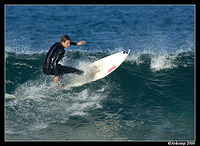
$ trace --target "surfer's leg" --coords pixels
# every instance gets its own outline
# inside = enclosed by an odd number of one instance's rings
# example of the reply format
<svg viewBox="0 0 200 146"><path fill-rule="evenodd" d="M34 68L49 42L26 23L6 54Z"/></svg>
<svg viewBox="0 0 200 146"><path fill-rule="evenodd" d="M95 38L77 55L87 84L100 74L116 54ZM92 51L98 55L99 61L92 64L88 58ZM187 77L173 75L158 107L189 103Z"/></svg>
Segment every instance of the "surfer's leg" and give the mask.
<svg viewBox="0 0 200 146"><path fill-rule="evenodd" d="M70 73L75 73L76 74L81 75L85 72L84 71L76 69L76 68L69 67L60 65L59 63L58 65L58 74L60 75Z"/></svg>
<svg viewBox="0 0 200 146"><path fill-rule="evenodd" d="M55 75L54 70L53 70L50 68L44 68L43 66L43 73L46 75Z"/></svg>

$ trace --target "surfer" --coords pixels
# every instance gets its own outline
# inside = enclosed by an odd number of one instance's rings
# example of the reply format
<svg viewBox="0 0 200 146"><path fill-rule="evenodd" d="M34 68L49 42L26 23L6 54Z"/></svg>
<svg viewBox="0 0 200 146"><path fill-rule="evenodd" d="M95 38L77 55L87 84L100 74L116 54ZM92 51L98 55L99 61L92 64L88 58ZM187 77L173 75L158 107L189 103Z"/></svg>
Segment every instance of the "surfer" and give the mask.
<svg viewBox="0 0 200 146"><path fill-rule="evenodd" d="M64 66L63 66L60 64L57 63L63 58L65 52L64 48L68 48L71 45L81 45L85 43L85 41L80 41L77 43L73 42L72 43L70 37L68 35L64 35L61 37L61 41L56 43L52 46L48 52L44 61L42 69L43 69L44 74L49 75L55 75L54 82L58 83L59 82L59 78L58 75L61 75L69 73L74 73L80 75L82 75L84 72L81 70L75 68Z"/></svg>

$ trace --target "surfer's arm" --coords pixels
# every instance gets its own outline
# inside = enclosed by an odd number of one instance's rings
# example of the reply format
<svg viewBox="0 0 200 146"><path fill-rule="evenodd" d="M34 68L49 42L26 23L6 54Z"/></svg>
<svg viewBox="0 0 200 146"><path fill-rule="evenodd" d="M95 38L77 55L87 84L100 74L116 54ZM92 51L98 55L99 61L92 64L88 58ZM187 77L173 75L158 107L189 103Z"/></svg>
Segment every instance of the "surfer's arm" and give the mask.
<svg viewBox="0 0 200 146"><path fill-rule="evenodd" d="M58 63L61 59L63 57L64 51L63 51L60 49L58 49L56 55L57 53L57 55L54 61L54 70L55 76L58 76Z"/></svg>
<svg viewBox="0 0 200 146"><path fill-rule="evenodd" d="M74 42L70 42L70 45L76 45L78 44Z"/></svg>
<svg viewBox="0 0 200 146"><path fill-rule="evenodd" d="M70 45L81 45L85 43L85 41L79 41L78 43L72 42L71 41Z"/></svg>
<svg viewBox="0 0 200 146"><path fill-rule="evenodd" d="M57 76L58 78L58 63L56 63L54 64L54 68L55 78Z"/></svg>
<svg viewBox="0 0 200 146"><path fill-rule="evenodd" d="M54 82L59 83L58 70L58 63L61 58L62 58L63 54L63 52L62 54L60 50L59 52L59 56L58 54L56 60L54 63L54 69L55 75Z"/></svg>

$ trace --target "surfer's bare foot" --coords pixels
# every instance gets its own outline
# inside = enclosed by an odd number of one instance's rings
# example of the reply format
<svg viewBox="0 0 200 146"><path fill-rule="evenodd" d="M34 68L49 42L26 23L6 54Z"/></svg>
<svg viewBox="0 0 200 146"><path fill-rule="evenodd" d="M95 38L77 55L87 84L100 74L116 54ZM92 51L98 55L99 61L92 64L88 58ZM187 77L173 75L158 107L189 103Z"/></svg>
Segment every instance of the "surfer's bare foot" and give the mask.
<svg viewBox="0 0 200 146"><path fill-rule="evenodd" d="M98 67L94 66L91 71L91 73L90 77L95 77L96 72L96 68Z"/></svg>

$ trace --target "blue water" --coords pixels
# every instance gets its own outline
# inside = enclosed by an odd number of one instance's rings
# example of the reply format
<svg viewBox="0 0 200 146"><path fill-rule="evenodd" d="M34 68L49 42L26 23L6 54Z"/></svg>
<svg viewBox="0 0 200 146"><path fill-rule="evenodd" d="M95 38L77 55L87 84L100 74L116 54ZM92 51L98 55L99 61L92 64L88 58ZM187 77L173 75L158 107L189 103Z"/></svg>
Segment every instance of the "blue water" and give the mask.
<svg viewBox="0 0 200 146"><path fill-rule="evenodd" d="M156 6L149 5L145 6L77 6L43 6L27 5L17 6L7 5L5 8L5 62L6 66L5 95L5 140L141 140L195 140L195 112L194 79L195 57L195 9L194 5ZM84 67L94 61L123 50L131 49L131 52L123 64L116 70L105 78L68 90L59 89L57 84L53 80L53 76L47 76L42 73L42 64L46 54L50 47L56 42L60 41L60 37L65 34L69 35L74 42L85 40L86 44L79 46L71 46L67 49L64 57L61 61L61 64L78 68L84 70ZM63 76L66 79L72 80L77 77L72 74ZM14 96L19 98L12 98Z"/></svg>

